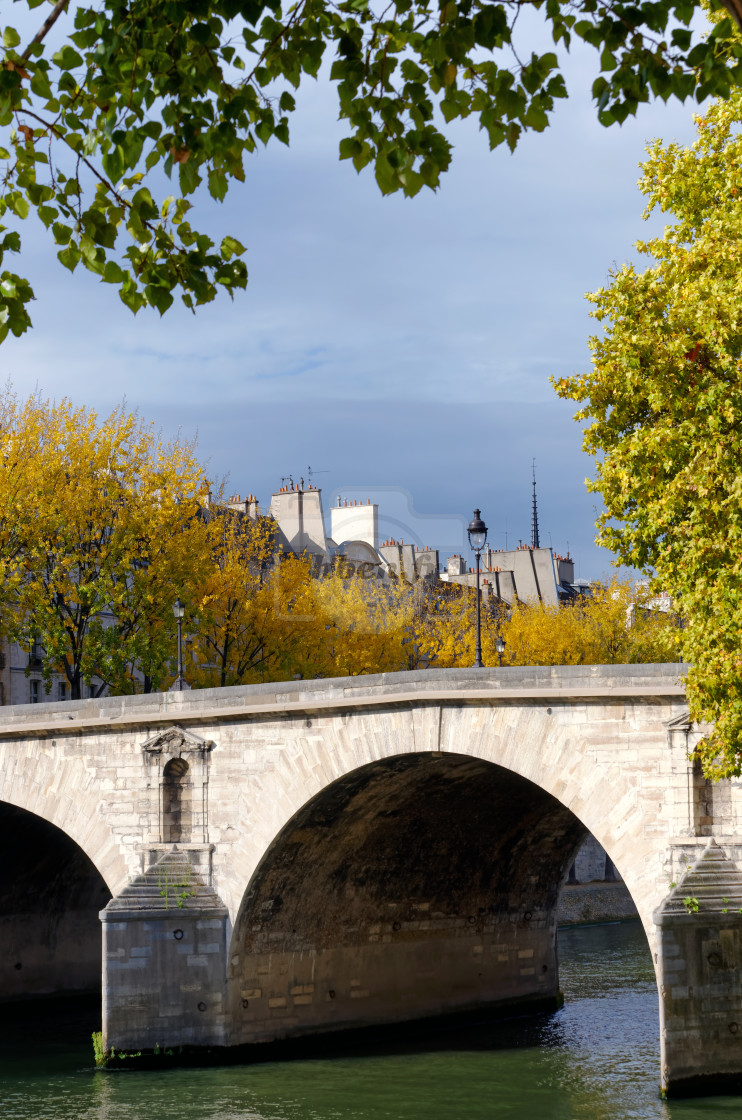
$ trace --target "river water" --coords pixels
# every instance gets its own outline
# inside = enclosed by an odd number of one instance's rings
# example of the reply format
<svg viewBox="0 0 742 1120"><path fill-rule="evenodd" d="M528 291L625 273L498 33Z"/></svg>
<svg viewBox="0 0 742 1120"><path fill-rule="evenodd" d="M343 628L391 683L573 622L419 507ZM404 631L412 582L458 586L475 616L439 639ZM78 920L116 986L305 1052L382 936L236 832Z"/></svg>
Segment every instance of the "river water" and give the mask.
<svg viewBox="0 0 742 1120"><path fill-rule="evenodd" d="M0 1027L0 1119L5 1120L512 1120L727 1120L742 1116L742 1096L665 1103L658 1099L659 1066L657 996L649 950L638 922L560 931L561 980L566 1005L556 1014L507 1021L489 1029L461 1032L396 1046L392 1052L204 1069L182 1069L159 1072L95 1071L88 1034L96 1027L94 1004L71 1016L29 1008Z"/></svg>

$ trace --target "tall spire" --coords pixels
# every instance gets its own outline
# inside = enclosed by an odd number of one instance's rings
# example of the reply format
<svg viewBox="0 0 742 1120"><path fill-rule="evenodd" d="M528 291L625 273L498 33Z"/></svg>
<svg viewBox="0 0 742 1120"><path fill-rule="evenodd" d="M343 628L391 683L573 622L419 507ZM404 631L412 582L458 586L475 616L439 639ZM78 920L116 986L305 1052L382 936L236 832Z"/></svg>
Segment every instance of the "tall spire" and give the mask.
<svg viewBox="0 0 742 1120"><path fill-rule="evenodd" d="M535 457L532 461L532 470L533 474L532 483L533 490L532 507L531 544L532 548L540 548L539 536L538 519L536 491L535 464Z"/></svg>

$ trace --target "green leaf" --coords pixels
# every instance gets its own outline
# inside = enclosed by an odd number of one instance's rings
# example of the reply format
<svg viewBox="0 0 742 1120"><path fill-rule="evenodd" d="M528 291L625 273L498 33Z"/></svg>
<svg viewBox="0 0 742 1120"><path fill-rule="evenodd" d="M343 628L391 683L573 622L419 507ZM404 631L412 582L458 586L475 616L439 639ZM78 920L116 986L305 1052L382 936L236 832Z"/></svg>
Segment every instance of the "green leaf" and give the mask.
<svg viewBox="0 0 742 1120"><path fill-rule="evenodd" d="M244 254L246 250L244 246L235 238L228 235L223 238L220 248L220 253L225 260L229 260L235 256L240 256Z"/></svg>
<svg viewBox="0 0 742 1120"><path fill-rule="evenodd" d="M682 50L686 51L689 49L692 39L692 31L683 29L677 28L672 30L672 36L671 36L673 44Z"/></svg>
<svg viewBox="0 0 742 1120"><path fill-rule="evenodd" d="M194 161L189 160L188 162L179 164L179 183L181 191L185 195L193 193L197 188L201 181L201 175Z"/></svg>
<svg viewBox="0 0 742 1120"><path fill-rule="evenodd" d="M47 229L58 215L58 210L56 207L47 205L41 205L38 209L38 213L39 217Z"/></svg>
<svg viewBox="0 0 742 1120"><path fill-rule="evenodd" d="M606 48L601 54L600 62L601 70L606 71L611 71L616 69L617 63L616 57L611 51Z"/></svg>
<svg viewBox="0 0 742 1120"><path fill-rule="evenodd" d="M116 262L108 260L105 265L102 276L104 282L120 285L127 274Z"/></svg>
<svg viewBox="0 0 742 1120"><path fill-rule="evenodd" d="M226 176L223 171L214 169L209 171L208 178L209 191L212 197L219 201L223 201L226 196L228 185L228 181Z"/></svg>
<svg viewBox="0 0 742 1120"><path fill-rule="evenodd" d="M8 206L19 218L23 219L27 218L29 211L29 204L27 198L18 191L14 191L6 195L6 202Z"/></svg>
<svg viewBox="0 0 742 1120"><path fill-rule="evenodd" d="M68 44L65 44L61 49L52 56L52 61L62 70L69 71L83 65L83 57Z"/></svg>
<svg viewBox="0 0 742 1120"><path fill-rule="evenodd" d="M154 203L149 188L143 187L136 192L132 198L131 203L132 210L136 212L142 221L153 221L159 219L159 211L157 207Z"/></svg>
<svg viewBox="0 0 742 1120"><path fill-rule="evenodd" d="M14 28L8 26L4 29L3 36L3 44L5 48L11 49L19 45L21 41L20 35L18 33Z"/></svg>
<svg viewBox="0 0 742 1120"><path fill-rule="evenodd" d="M144 290L144 294L146 301L163 315L169 308L172 304L173 298L170 292L169 288L157 285L147 285Z"/></svg>
<svg viewBox="0 0 742 1120"><path fill-rule="evenodd" d="M73 273L79 262L81 254L73 241L66 248L58 252L57 257L64 267Z"/></svg>
<svg viewBox="0 0 742 1120"><path fill-rule="evenodd" d="M123 301L135 311L148 300L161 311L168 302L161 291L187 296L195 306L244 283L244 267L183 220L182 199L196 192L205 178L211 198L223 201L233 180L244 181L244 157L273 141L289 144L289 120L305 75L317 76L327 47L334 56L329 70L348 135L340 141L340 156L360 171L371 163L383 194L436 189L451 160L450 126L457 119L474 115L491 148L506 143L514 150L525 131L543 131L566 88L555 52L538 53L544 30L518 25L517 60L506 49L514 36L518 5L442 0L434 10L419 0L399 0L396 6L373 12L366 0L343 0L338 7L301 3L284 12L277 3L196 0L184 19L177 6L134 3L115 8L78 5L54 26L55 53L49 62L47 41L34 47L24 65L10 53L0 68L0 127L12 129L23 107L36 113L34 137L13 140L13 163L4 155L5 193L0 207L23 218L34 208L62 250L76 236L86 265L117 284L103 252L117 245L133 271L120 281ZM570 5L550 0L529 6L545 22L548 39L568 45L573 31L595 50L602 72L593 87L598 119L605 125L623 121L651 97L702 98L714 93L729 97L742 85L742 41L725 12L714 13L708 37L694 23L697 4L683 0L616 9L587 0ZM177 164L177 198L169 219L152 196L155 169L161 162L168 177ZM12 53L19 43L16 31L4 30L5 50ZM179 232L176 241L161 226L170 220ZM62 262L73 269L78 261L71 251Z"/></svg>
<svg viewBox="0 0 742 1120"><path fill-rule="evenodd" d="M58 222L54 222L52 226L52 230L56 243L66 245L68 244L73 234L73 228L63 223Z"/></svg>
<svg viewBox="0 0 742 1120"><path fill-rule="evenodd" d="M39 62L31 77L30 88L35 95L45 100L52 97L52 92L45 66Z"/></svg>

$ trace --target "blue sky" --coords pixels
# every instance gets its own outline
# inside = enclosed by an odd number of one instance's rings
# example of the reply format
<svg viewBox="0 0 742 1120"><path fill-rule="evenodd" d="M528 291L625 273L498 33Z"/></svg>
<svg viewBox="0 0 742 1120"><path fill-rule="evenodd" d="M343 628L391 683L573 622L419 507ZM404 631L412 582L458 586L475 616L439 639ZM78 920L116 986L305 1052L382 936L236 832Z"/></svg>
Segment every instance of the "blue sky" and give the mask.
<svg viewBox="0 0 742 1120"><path fill-rule="evenodd" d="M688 142L693 138L692 106L652 104L621 128L598 126L588 92L597 60L587 48L575 50L566 71L572 98L558 107L550 130L524 139L515 153L491 152L471 121L453 129L454 161L439 191L410 199L381 197L370 172L360 175L336 157L342 131L328 82L311 83L302 93L289 151L278 145L247 159L247 183L236 184L223 205L198 196L192 222L217 235L232 232L248 247L248 292L199 310L196 318L175 306L163 319L149 310L133 317L110 288L78 269L72 277L57 264L42 232L27 222L21 267L35 287L34 331L1 347L0 366L22 394L37 388L107 411L123 398L167 433L194 434L214 476L229 475L229 491L254 492L266 506L284 476L300 477L311 464L328 504L336 494L376 497L397 509L410 508L410 536L446 549L463 542L446 539L480 506L495 547L530 537L530 460L536 459L542 541L564 552L568 541L582 577L597 578L610 568L610 556L593 545L596 499L584 490L592 462L580 451L580 434L569 405L556 399L547 379L587 368L590 325L584 293L602 285L612 264L636 257L631 245L648 233L636 181L645 143L654 136Z"/></svg>

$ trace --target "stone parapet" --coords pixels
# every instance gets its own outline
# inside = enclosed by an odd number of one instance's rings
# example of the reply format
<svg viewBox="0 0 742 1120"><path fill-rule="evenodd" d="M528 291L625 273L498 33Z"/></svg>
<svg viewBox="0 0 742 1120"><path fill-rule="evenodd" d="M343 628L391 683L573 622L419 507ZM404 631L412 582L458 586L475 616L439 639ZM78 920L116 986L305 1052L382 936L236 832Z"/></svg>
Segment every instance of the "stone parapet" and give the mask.
<svg viewBox="0 0 742 1120"><path fill-rule="evenodd" d="M622 878L644 925L661 988L674 976L662 1035L666 1088L691 1083L707 1043L742 1021L742 994L736 986L738 918L731 913L742 856L742 784L735 779L709 788L688 757L704 730L690 724L683 696L684 667L674 664L439 670L4 708L0 710L0 800L63 831L89 858L115 899L103 913L106 1033L116 1048L240 1044L331 1029L333 1023L402 1021L506 1002L553 999L558 991L554 949L558 894L587 831L593 834ZM742 1072L742 1053L723 1047L720 1077ZM685 897L698 897L700 916L682 912ZM718 954L720 980L703 980ZM683 982L678 959L699 979ZM707 864L726 859L724 875Z"/></svg>

